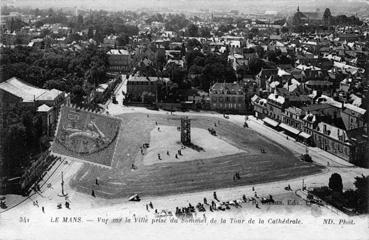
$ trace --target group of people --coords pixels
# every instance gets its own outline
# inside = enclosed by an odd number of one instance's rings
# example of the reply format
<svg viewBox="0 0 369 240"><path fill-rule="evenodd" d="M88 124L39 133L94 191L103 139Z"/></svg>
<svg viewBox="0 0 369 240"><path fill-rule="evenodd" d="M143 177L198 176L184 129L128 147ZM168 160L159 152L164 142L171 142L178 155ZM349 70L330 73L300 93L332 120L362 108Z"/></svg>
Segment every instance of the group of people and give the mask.
<svg viewBox="0 0 369 240"><path fill-rule="evenodd" d="M33 206L35 206L39 207L39 204L37 200L35 201L33 201ZM41 209L43 213L45 213L45 209L43 205L41 208Z"/></svg>
<svg viewBox="0 0 369 240"><path fill-rule="evenodd" d="M68 196L67 195L63 198L65 198L65 200L64 204L65 208L70 209L70 201ZM57 206L58 209L62 209L62 203L58 203ZM42 206L43 209L42 209L44 213L44 209ZM92 191L94 192L93 189ZM97 182L97 179L96 180Z"/></svg>
<svg viewBox="0 0 369 240"><path fill-rule="evenodd" d="M177 153L174 155L176 159L179 159L179 156L183 156L182 151L184 148L185 150L185 146L181 146L181 149L177 150ZM159 152L158 155L158 160L162 160L161 154ZM168 156L170 156L170 153L167 149L166 154Z"/></svg>
<svg viewBox="0 0 369 240"><path fill-rule="evenodd" d="M175 212L175 216L178 218L191 218L196 216L196 212L206 212L208 209L210 212L219 211L223 211L230 210L231 207L238 208L242 208L242 204L245 203L251 202L256 208L260 209L259 202L263 203L274 202L272 194L267 197L259 197L256 192L254 187L252 187L252 191L254 192L254 196L248 198L244 193L241 199L237 199L229 201L220 201L218 197L216 192L213 192L213 199L209 200L206 198L203 199L203 202L198 202L195 207L190 203L184 207L176 207ZM153 208L151 201L150 204L145 205L148 212L150 208L154 209ZM154 213L159 213L156 209Z"/></svg>
<svg viewBox="0 0 369 240"><path fill-rule="evenodd" d="M181 207L183 208L176 207L175 216L178 218L188 217L189 218L193 217L193 215L196 211L194 207L195 206L193 206L189 203L188 207Z"/></svg>
<svg viewBox="0 0 369 240"><path fill-rule="evenodd" d="M2 200L0 202L0 208L2 209L6 209L7 207L6 202Z"/></svg>
<svg viewBox="0 0 369 240"><path fill-rule="evenodd" d="M151 202L148 204L146 204L146 210L149 211L149 208L153 209L154 207L153 208L153 203Z"/></svg>
<svg viewBox="0 0 369 240"><path fill-rule="evenodd" d="M236 172L233 176L233 181L236 181L241 179L239 172Z"/></svg>
<svg viewBox="0 0 369 240"><path fill-rule="evenodd" d="M176 207L175 215L182 218L185 217L193 217L194 214L196 214L196 208L198 212L206 212L208 207L210 212L219 211L223 211L231 209L231 207L240 208L241 206L242 208L241 203L245 203L250 200L248 200L245 195L243 195L242 200L238 200L238 199L230 201L222 202L219 200L216 192L213 192L213 198L210 203L207 198L203 198L203 202L198 202L195 207L189 203L188 206L184 207Z"/></svg>
<svg viewBox="0 0 369 240"><path fill-rule="evenodd" d="M268 198L260 198L257 194L254 187L251 188L254 193L254 197L247 198L245 194L243 194L241 199L237 199L229 201L223 202L219 200L216 192L213 192L213 198L210 203L205 197L202 202L198 202L195 207L190 203L184 207L176 207L175 212L175 216L178 218L192 218L197 215L197 212L206 212L208 208L209 212L219 211L223 211L230 210L231 207L238 208L242 208L242 204L245 203L252 202L256 208L260 209L259 204L257 199L260 199L260 203L275 202L271 194ZM148 209L154 209L152 202L148 203L150 204L146 204L146 211L151 211ZM164 212L166 216L172 216L172 211L166 211L162 210L162 214ZM155 214L159 214L158 210L155 208ZM205 213L204 216L205 218Z"/></svg>
<svg viewBox="0 0 369 240"><path fill-rule="evenodd" d="M144 143L144 145L143 143L141 147L140 145L140 151L143 156L145 153L145 151L148 147L149 149L149 144L148 143Z"/></svg>

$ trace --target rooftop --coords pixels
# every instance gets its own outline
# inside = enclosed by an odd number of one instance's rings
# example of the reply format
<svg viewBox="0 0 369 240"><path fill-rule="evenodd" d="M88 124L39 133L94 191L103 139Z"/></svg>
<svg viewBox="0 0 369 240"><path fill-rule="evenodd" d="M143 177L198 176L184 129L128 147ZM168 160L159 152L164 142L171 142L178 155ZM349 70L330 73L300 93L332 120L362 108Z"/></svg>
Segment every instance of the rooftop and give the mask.
<svg viewBox="0 0 369 240"><path fill-rule="evenodd" d="M236 83L215 83L211 88L211 90L217 90L221 91L226 90L233 92L236 92L243 91L242 86L240 84Z"/></svg>
<svg viewBox="0 0 369 240"><path fill-rule="evenodd" d="M4 82L0 83L0 89L1 89L11 94L21 98L23 99L23 102L33 102L37 100L41 101L44 100L53 100L62 93L61 91L54 89L50 90L38 88L20 80L14 77L9 79Z"/></svg>
<svg viewBox="0 0 369 240"><path fill-rule="evenodd" d="M45 104L44 104L42 105L37 108L37 112L47 112L51 109L53 109Z"/></svg>
<svg viewBox="0 0 369 240"><path fill-rule="evenodd" d="M124 49L112 49L106 53L109 55L129 55L129 51L128 51Z"/></svg>

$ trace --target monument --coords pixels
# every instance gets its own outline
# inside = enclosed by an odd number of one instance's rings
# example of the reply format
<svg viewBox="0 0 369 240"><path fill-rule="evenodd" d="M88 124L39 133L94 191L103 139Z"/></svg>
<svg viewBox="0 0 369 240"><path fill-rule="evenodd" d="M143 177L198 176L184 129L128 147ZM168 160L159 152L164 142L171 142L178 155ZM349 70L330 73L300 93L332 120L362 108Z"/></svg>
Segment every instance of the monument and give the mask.
<svg viewBox="0 0 369 240"><path fill-rule="evenodd" d="M190 145L191 143L191 132L190 119L186 116L181 118L181 143L185 145Z"/></svg>

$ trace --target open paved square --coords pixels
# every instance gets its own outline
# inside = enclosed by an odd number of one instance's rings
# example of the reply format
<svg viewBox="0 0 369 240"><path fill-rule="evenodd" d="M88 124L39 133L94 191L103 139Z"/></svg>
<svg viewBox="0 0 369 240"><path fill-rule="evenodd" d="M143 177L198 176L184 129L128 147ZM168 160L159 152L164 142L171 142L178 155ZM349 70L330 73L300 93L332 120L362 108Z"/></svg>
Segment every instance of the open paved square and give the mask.
<svg viewBox="0 0 369 240"><path fill-rule="evenodd" d="M191 116L191 125L193 129L202 129L198 134L210 135L206 129L213 128L217 131L216 141L222 141L226 144L231 145L235 152L225 152L220 156L208 150L207 155L213 156L209 158L201 158L201 152L196 161L192 156L190 161L164 161L154 164L145 158L149 157L152 151L152 161L157 160L157 152L169 148L171 143L176 138L180 141L179 131L175 137L163 136L163 141L156 137L152 140L150 133L160 126L165 130L171 127L176 130L180 123L180 116L153 114L149 115L141 113L128 113L117 116L123 121L119 133L117 146L112 165L112 169L106 169L88 164L84 164L71 181L70 185L80 191L90 194L93 189L98 197L113 198L127 197L136 193L145 196L164 195L245 185L288 179L316 173L323 168L311 163L302 162L287 149L247 128L242 128L228 121L210 117ZM142 154L140 148L145 143L149 143L150 147ZM233 181L234 172L239 172L241 179L237 181ZM195 130L195 141L199 138ZM100 185L94 184L97 178ZM261 148L265 149L265 153L261 153ZM132 170L132 164L138 169ZM218 146L214 145L213 151ZM216 150L220 153L223 149Z"/></svg>
<svg viewBox="0 0 369 240"><path fill-rule="evenodd" d="M145 156L144 154L143 165L160 164L166 162L181 162L204 159L213 159L218 157L241 153L245 153L246 151L235 147L216 136L211 135L207 130L200 128L191 128L191 143L196 147L189 147L183 146L179 140L180 134L180 130L173 126L160 125L154 128L150 133L150 148L144 150ZM180 155L178 151L180 151Z"/></svg>

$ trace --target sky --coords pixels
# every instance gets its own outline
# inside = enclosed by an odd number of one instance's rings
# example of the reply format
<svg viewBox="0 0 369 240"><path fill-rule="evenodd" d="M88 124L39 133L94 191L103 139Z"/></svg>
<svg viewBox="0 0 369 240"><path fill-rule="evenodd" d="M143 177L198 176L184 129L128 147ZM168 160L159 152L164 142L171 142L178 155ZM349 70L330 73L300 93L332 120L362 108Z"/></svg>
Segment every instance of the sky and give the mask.
<svg viewBox="0 0 369 240"><path fill-rule="evenodd" d="M182 10L186 11L207 10L211 11L222 10L238 10L242 12L259 13L267 11L290 12L294 12L299 4L301 11L312 11L318 8L323 10L328 7L335 12L353 12L362 10L363 6L369 6L369 0L2 0L2 3L6 1L12 3L16 6L24 6L36 8L47 8L52 7L56 8L67 7L75 7L83 9L125 10L137 10L148 9L163 10L167 9L180 11Z"/></svg>

